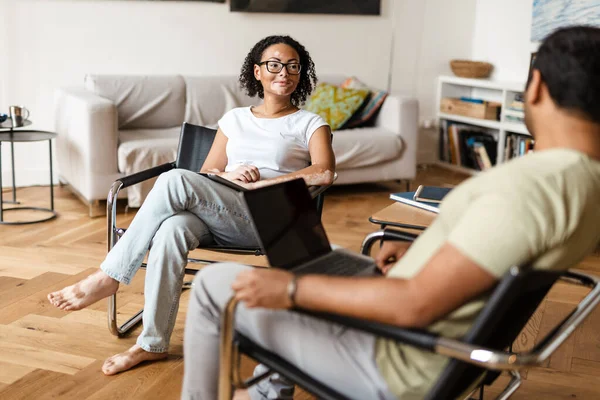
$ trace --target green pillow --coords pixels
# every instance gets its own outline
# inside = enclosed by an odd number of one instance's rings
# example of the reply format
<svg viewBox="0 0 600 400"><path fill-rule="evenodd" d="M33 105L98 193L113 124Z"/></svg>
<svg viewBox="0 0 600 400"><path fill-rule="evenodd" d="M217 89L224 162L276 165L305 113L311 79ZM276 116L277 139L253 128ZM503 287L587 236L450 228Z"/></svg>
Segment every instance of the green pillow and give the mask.
<svg viewBox="0 0 600 400"><path fill-rule="evenodd" d="M369 90L359 89L347 89L325 83L320 83L313 93L304 109L319 115L329 124L332 131L336 130L343 126L354 114L361 106L369 94Z"/></svg>

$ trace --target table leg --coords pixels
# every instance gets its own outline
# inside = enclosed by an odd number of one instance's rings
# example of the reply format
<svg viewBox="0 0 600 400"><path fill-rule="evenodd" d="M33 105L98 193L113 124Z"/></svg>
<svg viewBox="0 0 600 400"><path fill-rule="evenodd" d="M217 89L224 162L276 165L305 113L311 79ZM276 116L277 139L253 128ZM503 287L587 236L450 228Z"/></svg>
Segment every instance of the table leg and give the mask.
<svg viewBox="0 0 600 400"><path fill-rule="evenodd" d="M52 141L48 139L49 145L49 152L50 172L50 192L51 210L55 211L54 210L54 196L53 175L53 168L52 147Z"/></svg>
<svg viewBox="0 0 600 400"><path fill-rule="evenodd" d="M16 200L16 186L15 175L14 154L14 142L12 139L12 135L11 138L11 142L10 140L11 146L11 156L12 182L13 198L13 202L14 204L18 204Z"/></svg>

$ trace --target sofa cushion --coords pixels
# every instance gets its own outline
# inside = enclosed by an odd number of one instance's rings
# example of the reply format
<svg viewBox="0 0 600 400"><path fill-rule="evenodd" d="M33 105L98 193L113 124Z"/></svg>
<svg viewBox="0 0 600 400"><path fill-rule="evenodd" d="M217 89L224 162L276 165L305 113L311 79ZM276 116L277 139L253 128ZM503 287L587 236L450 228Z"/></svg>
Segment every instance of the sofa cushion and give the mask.
<svg viewBox="0 0 600 400"><path fill-rule="evenodd" d="M385 90L372 90L366 85L354 77L349 78L340 85L342 88L357 89L364 89L371 90L365 102L364 106L359 109L344 126L343 129L365 126L372 123L372 122L382 106L388 94Z"/></svg>
<svg viewBox="0 0 600 400"><path fill-rule="evenodd" d="M381 128L373 127L368 128L364 127L339 131L334 133L333 148L336 158L336 169L345 169L365 167L377 164L394 159L400 156L403 146L401 138L395 134Z"/></svg>
<svg viewBox="0 0 600 400"><path fill-rule="evenodd" d="M183 121L186 101L185 82L181 76L138 76L116 75L86 75L85 80L85 85L87 89L102 97L109 99L116 105L118 113L118 129L168 128L180 125Z"/></svg>
<svg viewBox="0 0 600 400"><path fill-rule="evenodd" d="M165 163L175 161L181 127L176 127L168 129L154 129L119 131L120 144L118 148L118 165L120 172L127 176ZM152 179L127 188L128 204L131 207L139 207L153 186L156 179Z"/></svg>
<svg viewBox="0 0 600 400"><path fill-rule="evenodd" d="M343 126L362 105L369 93L368 90L345 89L328 83L320 83L311 96L309 102L303 109L310 111L319 115L330 125L332 132Z"/></svg>
<svg viewBox="0 0 600 400"><path fill-rule="evenodd" d="M187 94L187 102L185 112L185 121L197 125L213 128L217 128L217 121L228 111L237 107L245 107L262 103L262 101L259 97L252 98L246 95L239 85L238 77L234 76L196 77L187 77L186 75L185 79Z"/></svg>

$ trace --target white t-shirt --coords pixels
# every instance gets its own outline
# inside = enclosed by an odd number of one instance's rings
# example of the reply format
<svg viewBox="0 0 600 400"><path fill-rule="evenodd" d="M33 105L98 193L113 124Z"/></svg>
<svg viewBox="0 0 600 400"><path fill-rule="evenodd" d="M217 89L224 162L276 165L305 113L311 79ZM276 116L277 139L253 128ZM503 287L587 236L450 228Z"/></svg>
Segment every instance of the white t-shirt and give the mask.
<svg viewBox="0 0 600 400"><path fill-rule="evenodd" d="M313 134L319 127L328 125L319 115L303 110L278 118L271 119L265 118L256 118L249 107L234 108L226 113L218 122L219 128L228 139L226 150L228 161L225 171L231 171L243 164L255 165L259 170L262 179L267 179L294 172L307 167L310 163L310 157L308 145Z"/></svg>

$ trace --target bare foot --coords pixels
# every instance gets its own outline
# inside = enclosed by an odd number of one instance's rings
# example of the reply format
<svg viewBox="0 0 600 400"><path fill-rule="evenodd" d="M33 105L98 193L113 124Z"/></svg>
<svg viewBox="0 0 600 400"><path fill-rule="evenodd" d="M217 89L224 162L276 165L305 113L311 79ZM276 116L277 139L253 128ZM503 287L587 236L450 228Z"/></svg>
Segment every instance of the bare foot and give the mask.
<svg viewBox="0 0 600 400"><path fill-rule="evenodd" d="M153 361L167 358L168 354L167 352L161 353L152 353L144 350L136 344L124 353L117 354L107 359L102 366L102 370L105 375L113 375L128 370L144 361Z"/></svg>
<svg viewBox="0 0 600 400"><path fill-rule="evenodd" d="M51 304L65 311L73 311L82 309L92 304L117 292L119 286L119 282L110 277L100 269L99 271L89 276L83 280L71 286L66 287L61 290L49 294L47 297Z"/></svg>
<svg viewBox="0 0 600 400"><path fill-rule="evenodd" d="M247 389L237 389L235 392L232 400L251 400L251 398Z"/></svg>

